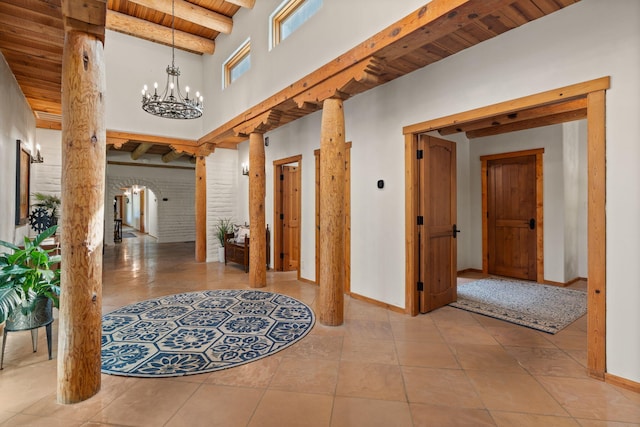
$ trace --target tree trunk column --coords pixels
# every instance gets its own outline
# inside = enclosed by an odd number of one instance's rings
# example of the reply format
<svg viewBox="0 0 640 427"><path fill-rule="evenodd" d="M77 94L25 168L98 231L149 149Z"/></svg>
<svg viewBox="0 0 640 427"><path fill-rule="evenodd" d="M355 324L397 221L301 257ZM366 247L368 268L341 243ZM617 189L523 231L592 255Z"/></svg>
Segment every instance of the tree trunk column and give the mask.
<svg viewBox="0 0 640 427"><path fill-rule="evenodd" d="M202 262L206 261L206 157L199 154L196 158L195 213L195 226L196 230L195 243L195 258L197 262Z"/></svg>
<svg viewBox="0 0 640 427"><path fill-rule="evenodd" d="M250 134L249 159L249 203L250 237L249 278L249 283L252 288L266 287L266 230L265 207L266 184L265 171L265 156L263 134L254 132Z"/></svg>
<svg viewBox="0 0 640 427"><path fill-rule="evenodd" d="M319 319L322 324L330 326L338 326L343 323L344 309L344 231L345 218L344 209L345 185L345 145L343 100L330 98L324 101L321 129L320 158L320 248Z"/></svg>
<svg viewBox="0 0 640 427"><path fill-rule="evenodd" d="M102 251L104 227L104 203L106 136L104 116L105 73L102 41L88 34L72 31L66 33L63 55L62 82L62 156L61 197L62 201L61 246L62 250L58 356L57 361L57 400L61 403L73 403L88 399L99 391L101 383L101 319L102 297Z"/></svg>

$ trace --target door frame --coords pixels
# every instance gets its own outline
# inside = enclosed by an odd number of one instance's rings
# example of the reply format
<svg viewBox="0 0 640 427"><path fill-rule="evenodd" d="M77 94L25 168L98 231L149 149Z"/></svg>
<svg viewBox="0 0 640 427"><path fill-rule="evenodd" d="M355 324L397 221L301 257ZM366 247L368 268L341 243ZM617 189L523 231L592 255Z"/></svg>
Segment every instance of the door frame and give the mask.
<svg viewBox="0 0 640 427"><path fill-rule="evenodd" d="M281 248L283 239L281 227L275 225L280 221L279 216L282 203L282 195L280 189L279 168L290 163L298 163L298 181L297 185L301 193L302 191L301 181L302 173L302 155L297 155L273 161L274 202L273 207L274 211L273 215L274 227L273 225L274 243L274 271L280 271L278 267L282 268L282 261L279 256L278 252ZM298 200L298 204L296 208L298 214L299 222L297 236L300 258L302 259L301 230L302 226L301 207L302 193ZM297 278L300 279L301 269L301 259L298 261L297 274Z"/></svg>
<svg viewBox="0 0 640 427"><path fill-rule="evenodd" d="M600 379L605 379L606 371L606 213L605 209L606 171L605 153L606 145L606 90L610 88L610 76L600 78L543 92L403 127L405 139L405 242L406 265L405 288L405 311L413 316L418 314L418 293L415 285L416 271L416 246L417 184L415 152L419 134L461 124L502 114L514 114L526 109L537 108L579 99L586 99L587 138L588 149L588 276L587 299L587 368L590 376ZM533 123L528 127L540 126L539 121L537 125Z"/></svg>
<svg viewBox="0 0 640 427"><path fill-rule="evenodd" d="M482 257L483 263L482 270L484 274L489 274L489 265L488 218L488 182L487 171L488 161L502 159L526 156L535 155L535 176L536 198L536 280L539 284L544 282L544 242L543 177L543 158L544 148L539 149L535 149L480 156L481 166L482 196Z"/></svg>

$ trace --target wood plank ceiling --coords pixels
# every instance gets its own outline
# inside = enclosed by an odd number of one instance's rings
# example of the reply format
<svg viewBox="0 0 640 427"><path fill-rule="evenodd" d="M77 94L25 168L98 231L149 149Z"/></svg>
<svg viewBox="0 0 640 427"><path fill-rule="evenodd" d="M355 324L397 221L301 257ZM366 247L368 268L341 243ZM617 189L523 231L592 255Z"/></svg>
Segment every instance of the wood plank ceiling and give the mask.
<svg viewBox="0 0 640 427"><path fill-rule="evenodd" d="M1 0L0 5L0 49L35 115L38 127L60 129L61 109L61 79L64 36L61 5L61 0ZM175 33L176 47L197 54L214 54L214 39L221 33L229 34L233 27L233 16L241 7L252 8L256 0L175 0ZM155 42L171 46L172 5L170 0L107 0L107 21L106 28ZM161 143L155 147L150 147L148 152L164 155L174 151L169 145ZM119 146L122 151L134 151L141 142L133 139L127 143L110 147ZM178 156L168 155L166 159ZM136 138L145 138L137 134Z"/></svg>
<svg viewBox="0 0 640 427"><path fill-rule="evenodd" d="M277 93L206 135L192 144L231 147L246 139L246 135L257 127L263 130L276 128L321 108L323 99L340 93L345 99L390 81L572 4L580 0L434 0L426 6L387 28L321 68ZM63 37L61 0L1 0L0 5L0 49L34 112L39 127L59 128L61 109L61 81ZM230 33L233 28L233 16L241 7L252 8L256 0L175 0L176 47L195 53L213 54L215 37L221 33ZM107 23L106 28L171 46L171 3L167 0L107 0ZM496 133L498 127L509 123L511 128L542 125L548 120L558 123L578 118L581 110L564 106L551 113L546 109L522 113L515 117L498 117L463 127L443 129L443 133L465 132L471 138ZM136 134L128 139L119 133L111 147L133 152L146 142L150 151L163 155L175 151L161 136L152 139Z"/></svg>

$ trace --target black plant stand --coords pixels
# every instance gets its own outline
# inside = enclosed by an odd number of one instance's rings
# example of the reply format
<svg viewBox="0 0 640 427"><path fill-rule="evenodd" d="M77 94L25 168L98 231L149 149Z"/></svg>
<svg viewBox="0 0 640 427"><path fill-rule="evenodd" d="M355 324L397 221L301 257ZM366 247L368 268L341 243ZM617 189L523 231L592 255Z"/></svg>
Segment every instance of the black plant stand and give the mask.
<svg viewBox="0 0 640 427"><path fill-rule="evenodd" d="M25 315L21 311L20 307L13 310L7 319L3 335L2 349L0 355L0 370L3 370L3 361L8 332L31 330L33 350L34 354L37 350L38 328L45 326L46 330L49 360L52 360L52 326L53 320L52 305L52 301L45 297L40 300L38 299L32 311Z"/></svg>
<svg viewBox="0 0 640 427"><path fill-rule="evenodd" d="M122 242L122 219L114 219L114 242Z"/></svg>

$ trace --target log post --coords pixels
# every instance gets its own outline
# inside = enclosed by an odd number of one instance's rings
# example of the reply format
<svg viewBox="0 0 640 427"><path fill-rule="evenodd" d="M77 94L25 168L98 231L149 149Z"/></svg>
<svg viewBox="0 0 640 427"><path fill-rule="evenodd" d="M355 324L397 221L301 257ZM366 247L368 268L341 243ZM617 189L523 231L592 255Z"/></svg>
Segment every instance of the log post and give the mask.
<svg viewBox="0 0 640 427"><path fill-rule="evenodd" d="M343 103L341 99L329 98L324 101L321 127L320 186L322 190L320 196L320 272L319 295L319 320L322 324L330 326L338 326L343 323L344 311L344 231L345 218L344 209L345 185L345 139Z"/></svg>
<svg viewBox="0 0 640 427"><path fill-rule="evenodd" d="M196 157L196 172L195 195L195 226L196 230L195 243L195 256L196 262L202 262L206 261L206 158L203 154Z"/></svg>
<svg viewBox="0 0 640 427"><path fill-rule="evenodd" d="M105 73L103 47L102 41L93 35L77 31L67 31L64 44L62 76L62 158L61 197L62 201L61 246L62 250L58 356L57 361L57 400L61 403L73 403L88 399L100 390L101 382L102 251L104 227L104 202L106 139L104 98L105 88Z"/></svg>
<svg viewBox="0 0 640 427"><path fill-rule="evenodd" d="M265 165L265 155L263 133L251 132L249 142L249 203L250 237L249 278L249 283L252 288L266 287L266 236L265 202L266 188Z"/></svg>

